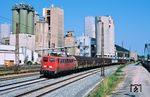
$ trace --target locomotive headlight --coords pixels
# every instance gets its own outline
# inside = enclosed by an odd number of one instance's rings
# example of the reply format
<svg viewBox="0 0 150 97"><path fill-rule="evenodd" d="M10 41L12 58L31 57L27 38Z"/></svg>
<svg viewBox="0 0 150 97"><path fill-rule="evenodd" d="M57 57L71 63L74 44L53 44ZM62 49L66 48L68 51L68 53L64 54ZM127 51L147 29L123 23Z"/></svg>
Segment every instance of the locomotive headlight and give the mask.
<svg viewBox="0 0 150 97"><path fill-rule="evenodd" d="M42 67L46 68L48 66L45 65Z"/></svg>
<svg viewBox="0 0 150 97"><path fill-rule="evenodd" d="M49 68L52 68L52 66L49 66Z"/></svg>

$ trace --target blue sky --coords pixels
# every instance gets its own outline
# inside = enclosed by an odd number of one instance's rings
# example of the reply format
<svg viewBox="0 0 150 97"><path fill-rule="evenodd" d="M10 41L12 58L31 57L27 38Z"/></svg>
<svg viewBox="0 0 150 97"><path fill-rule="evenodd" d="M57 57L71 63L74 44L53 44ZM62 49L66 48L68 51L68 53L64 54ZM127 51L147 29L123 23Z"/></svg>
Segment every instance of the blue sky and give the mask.
<svg viewBox="0 0 150 97"><path fill-rule="evenodd" d="M59 7L64 9L65 17L65 31L72 30L76 31L75 32L76 36L81 36L84 31L84 17L87 16L99 16L108 15L112 16L115 22L115 40L116 44L122 45L121 44L123 40L124 46L128 49L130 49L139 53L139 54L143 54L144 46L145 43L149 43L150 41L150 0L0 0L0 16L6 17L6 18L10 19L12 18L11 7L16 3L26 3L32 5L39 14L42 15L42 8L51 6L53 3L55 7ZM6 22L11 23L11 21L0 17L0 23L2 23Z"/></svg>

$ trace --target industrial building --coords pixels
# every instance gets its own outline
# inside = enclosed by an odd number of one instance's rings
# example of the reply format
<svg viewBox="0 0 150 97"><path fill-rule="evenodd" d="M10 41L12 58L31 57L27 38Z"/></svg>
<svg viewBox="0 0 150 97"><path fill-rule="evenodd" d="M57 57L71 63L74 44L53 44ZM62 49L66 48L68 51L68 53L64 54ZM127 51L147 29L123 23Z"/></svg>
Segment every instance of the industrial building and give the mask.
<svg viewBox="0 0 150 97"><path fill-rule="evenodd" d="M82 35L84 36L79 37L76 42L76 45L80 46L78 47L80 48L76 48L76 55L90 57L95 57L96 53L96 39L94 38L88 37L90 36L86 36Z"/></svg>
<svg viewBox="0 0 150 97"><path fill-rule="evenodd" d="M64 10L60 8L52 6L51 8L43 8L43 15L45 19L45 20L48 24L48 29L50 32L50 47L63 47L64 45Z"/></svg>
<svg viewBox="0 0 150 97"><path fill-rule="evenodd" d="M85 29L84 27L85 31L85 36L89 36L93 38L95 38L95 18L92 16L88 16L86 17L85 18Z"/></svg>
<svg viewBox="0 0 150 97"><path fill-rule="evenodd" d="M45 51L41 49L46 48L50 48L50 31L48 29L48 24L45 20L43 16L42 18L35 10L34 17L34 28L35 42L35 49L38 49L37 52L40 56L45 55L49 54L48 53L48 50Z"/></svg>
<svg viewBox="0 0 150 97"><path fill-rule="evenodd" d="M40 20L41 19L39 14L35 11L34 14L34 26L36 26L36 22L39 22ZM36 27L33 28L36 29ZM34 31L34 33L35 33L35 32Z"/></svg>
<svg viewBox="0 0 150 97"><path fill-rule="evenodd" d="M116 55L117 59L130 59L130 51L118 45L115 45L116 51Z"/></svg>
<svg viewBox="0 0 150 97"><path fill-rule="evenodd" d="M31 50L34 50L35 48L35 35L27 34L19 34L19 47L25 47ZM11 34L10 37L10 45L15 46L16 42L16 34Z"/></svg>
<svg viewBox="0 0 150 97"><path fill-rule="evenodd" d="M114 57L115 55L115 42L114 42L115 40L114 35L115 37L114 33L115 35L114 30L114 24L113 19L109 16L97 16L95 19L96 35L96 48L97 54L96 52L97 57Z"/></svg>
<svg viewBox="0 0 150 97"><path fill-rule="evenodd" d="M130 57L132 60L137 61L138 60L138 56L136 52L132 51L130 51Z"/></svg>
<svg viewBox="0 0 150 97"><path fill-rule="evenodd" d="M68 31L65 36L65 47L71 47L73 48L68 48L67 51L70 55L75 55L75 38L74 31Z"/></svg>
<svg viewBox="0 0 150 97"><path fill-rule="evenodd" d="M11 28L10 24L4 23L5 24L0 24L0 43L3 44L9 45L9 37L11 33Z"/></svg>
<svg viewBox="0 0 150 97"><path fill-rule="evenodd" d="M12 7L12 19L13 17L12 24L12 30L13 34L10 35L10 45L11 45L15 46L16 42L15 39L16 41L16 32L18 28L19 38L19 47L25 47L29 49L34 50L35 48L35 42L34 27L34 8L32 6L24 4L21 3L21 4L16 5Z"/></svg>
<svg viewBox="0 0 150 97"><path fill-rule="evenodd" d="M35 27L36 28L35 31L35 47L36 49L40 49L42 50L37 52L41 55L49 54L48 53L48 51L42 51L43 48L49 48L50 46L50 33L48 29L48 23L44 21L37 21Z"/></svg>
<svg viewBox="0 0 150 97"><path fill-rule="evenodd" d="M31 63L39 62L38 53L35 52L29 49L22 47L23 48L19 48L19 55L20 65L22 65L29 61L33 62ZM15 63L15 46L7 45L0 45L0 65L4 65L5 60L10 60L14 61L14 65Z"/></svg>

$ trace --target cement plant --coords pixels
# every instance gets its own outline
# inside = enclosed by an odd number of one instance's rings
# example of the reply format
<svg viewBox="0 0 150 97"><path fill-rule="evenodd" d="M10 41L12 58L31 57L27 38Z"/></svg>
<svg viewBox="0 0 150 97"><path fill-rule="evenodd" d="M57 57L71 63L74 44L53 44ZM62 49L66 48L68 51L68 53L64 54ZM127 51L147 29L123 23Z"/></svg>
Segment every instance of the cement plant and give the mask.
<svg viewBox="0 0 150 97"><path fill-rule="evenodd" d="M115 37L120 34L120 32L116 33L120 28L116 22L119 19L112 15L95 15L89 10L98 11L91 8L97 5L96 3L91 4L91 6L87 7L86 4L81 6L76 6L76 12L73 10L68 10L64 8L72 9L71 8L74 4L69 3L69 5L57 4L60 6L53 6L56 5L52 3L47 7L42 7L47 5L42 3L46 1L34 1L36 2L28 1L25 2L38 3L38 8L34 5L26 3L13 3L18 0L13 0L8 3L14 4L10 7L11 13L6 13L12 16L12 20L2 14L0 16L0 93L1 97L71 97L124 97L128 96L139 97L148 97L149 92L150 88L150 43L143 44L143 55L138 54L136 50L129 48L125 45L125 41L120 40L122 45L116 43L117 38ZM71 14L80 12L79 7L82 11L84 7L87 8L88 15L81 15L81 13L74 16ZM82 17L82 24L75 22L80 14ZM66 26L73 24L76 23L75 27L71 27L66 30ZM83 31L79 30L81 25L84 26ZM73 18L70 20L68 20L68 16ZM100 3L99 1L92 1ZM43 12L37 12L41 10ZM131 24L126 25L125 29L126 27ZM96 6L100 9L102 8ZM72 17L76 17L76 19Z"/></svg>

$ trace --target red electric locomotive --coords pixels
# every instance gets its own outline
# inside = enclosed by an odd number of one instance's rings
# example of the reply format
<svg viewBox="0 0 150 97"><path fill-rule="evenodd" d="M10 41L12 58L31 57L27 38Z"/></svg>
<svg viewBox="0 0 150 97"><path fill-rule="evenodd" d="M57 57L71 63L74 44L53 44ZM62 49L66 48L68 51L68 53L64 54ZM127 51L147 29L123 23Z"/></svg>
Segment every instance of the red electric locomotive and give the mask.
<svg viewBox="0 0 150 97"><path fill-rule="evenodd" d="M76 57L70 56L43 56L42 59L42 64L41 68L40 73L46 75L44 76L50 75L54 75L58 73L63 71L67 71L76 69L77 65L75 61L76 61L75 58Z"/></svg>

